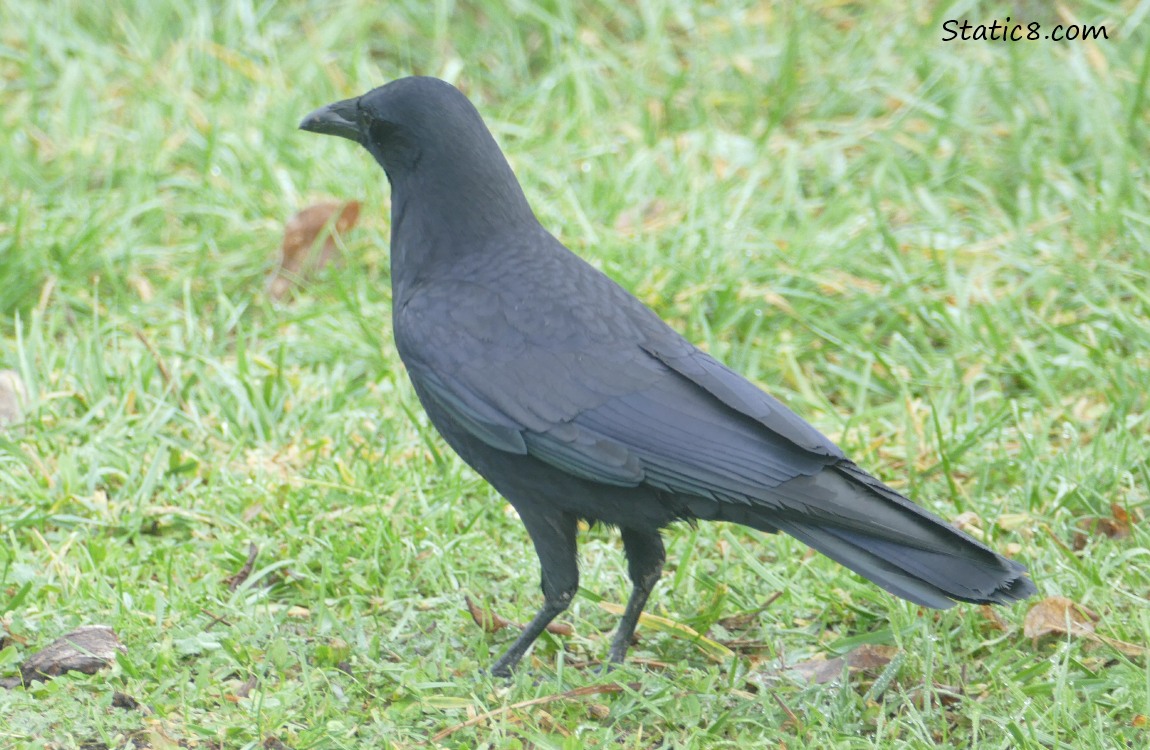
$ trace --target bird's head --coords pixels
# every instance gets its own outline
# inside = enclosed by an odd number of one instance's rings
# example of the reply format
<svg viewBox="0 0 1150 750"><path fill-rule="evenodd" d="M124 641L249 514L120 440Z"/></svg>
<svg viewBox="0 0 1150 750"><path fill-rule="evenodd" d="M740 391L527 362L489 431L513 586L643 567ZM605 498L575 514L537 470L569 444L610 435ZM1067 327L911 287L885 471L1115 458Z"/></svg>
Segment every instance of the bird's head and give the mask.
<svg viewBox="0 0 1150 750"><path fill-rule="evenodd" d="M407 77L388 83L356 98L339 101L317 109L302 120L299 127L303 130L346 138L364 146L384 169L393 188L393 228L418 213L417 225L425 229L432 226L477 234L536 221L512 170L476 108L456 87L432 77Z"/></svg>
<svg viewBox="0 0 1150 750"><path fill-rule="evenodd" d="M355 98L339 101L317 109L302 120L299 127L306 131L343 137L361 144L376 158L394 184L419 167L444 170L444 176L460 172L472 172L495 181L514 180L503 156L477 110L461 92L449 83L430 77L408 77L393 81Z"/></svg>

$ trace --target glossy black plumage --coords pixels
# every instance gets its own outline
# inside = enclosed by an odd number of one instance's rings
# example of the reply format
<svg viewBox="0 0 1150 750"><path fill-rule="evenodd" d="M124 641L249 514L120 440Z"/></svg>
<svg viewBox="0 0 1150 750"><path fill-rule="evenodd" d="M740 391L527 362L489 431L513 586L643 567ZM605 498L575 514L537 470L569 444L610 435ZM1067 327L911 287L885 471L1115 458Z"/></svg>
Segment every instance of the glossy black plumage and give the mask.
<svg viewBox="0 0 1150 750"><path fill-rule="evenodd" d="M349 138L363 145L384 168L392 187L392 242L393 324L396 344L424 409L447 443L517 508L540 557L545 605L492 671L508 674L549 621L566 608L578 587L575 532L580 518L619 526L634 588L611 648L611 661L623 660L638 618L665 560L659 529L679 519L723 520L790 534L901 597L929 607L946 608L955 602L1004 603L1035 593L1024 567L999 555L879 482L846 458L837 446L771 396L689 343L628 292L565 248L537 222L508 164L475 108L453 87L437 79L416 77L398 80L358 97L321 108L303 120L302 129Z"/></svg>

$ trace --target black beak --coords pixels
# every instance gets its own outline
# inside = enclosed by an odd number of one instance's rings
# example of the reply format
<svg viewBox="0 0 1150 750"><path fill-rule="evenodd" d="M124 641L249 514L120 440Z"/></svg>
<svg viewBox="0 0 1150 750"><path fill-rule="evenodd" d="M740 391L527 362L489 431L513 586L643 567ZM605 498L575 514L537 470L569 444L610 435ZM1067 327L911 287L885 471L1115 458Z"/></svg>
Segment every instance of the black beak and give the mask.
<svg viewBox="0 0 1150 750"><path fill-rule="evenodd" d="M343 137L358 143L362 143L362 135L358 126L357 106L359 99L355 98L333 103L315 110L306 116L299 124L300 129L311 132Z"/></svg>

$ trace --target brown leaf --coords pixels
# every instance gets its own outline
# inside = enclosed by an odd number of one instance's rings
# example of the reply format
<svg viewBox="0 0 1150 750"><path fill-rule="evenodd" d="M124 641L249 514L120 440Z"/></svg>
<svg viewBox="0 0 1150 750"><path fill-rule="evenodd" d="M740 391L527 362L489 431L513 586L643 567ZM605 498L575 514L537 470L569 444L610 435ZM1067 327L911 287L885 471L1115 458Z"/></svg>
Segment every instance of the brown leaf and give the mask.
<svg viewBox="0 0 1150 750"><path fill-rule="evenodd" d="M989 605L981 605L979 610L984 620L990 623L991 627L997 630L1004 632L1008 631L1009 627L1003 618Z"/></svg>
<svg viewBox="0 0 1150 750"><path fill-rule="evenodd" d="M789 669L797 672L809 681L819 684L823 684L839 678L845 665L850 672L854 672L873 669L887 665L897 652L896 647L865 644L842 656L826 660L825 655L820 654L809 660L792 665Z"/></svg>
<svg viewBox="0 0 1150 750"><path fill-rule="evenodd" d="M240 699L249 697L254 689L258 686L258 682L257 678L254 674L249 676L241 686L234 693L235 697Z"/></svg>
<svg viewBox="0 0 1150 750"><path fill-rule="evenodd" d="M1103 536L1109 539L1116 540L1124 539L1130 536L1132 524L1140 519L1118 503L1111 503L1111 517L1092 517L1080 519L1075 526L1083 530L1074 534L1072 545L1075 551L1081 551L1087 544L1090 536Z"/></svg>
<svg viewBox="0 0 1150 750"><path fill-rule="evenodd" d="M143 709L148 713L148 709L140 704L140 702L132 696L120 691L113 692L112 707L128 710L138 710Z"/></svg>
<svg viewBox="0 0 1150 750"><path fill-rule="evenodd" d="M718 624L728 631L741 630L745 630L754 625L758 618L756 612L745 612L725 617L719 619Z"/></svg>
<svg viewBox="0 0 1150 750"><path fill-rule="evenodd" d="M757 639L727 639L720 642L734 652L744 655L755 657L766 651L770 650L772 645L771 642Z"/></svg>
<svg viewBox="0 0 1150 750"><path fill-rule="evenodd" d="M848 666L853 670L867 670L887 666L897 653L897 648L892 646L863 644L846 655Z"/></svg>
<svg viewBox="0 0 1150 750"><path fill-rule="evenodd" d="M475 623L487 632L494 633L506 627L522 629L523 625L507 619L493 612L483 610L468 597L465 597L467 607ZM553 621L546 626L546 631L555 635L570 636L575 634L573 626L567 623Z"/></svg>
<svg viewBox="0 0 1150 750"><path fill-rule="evenodd" d="M506 627L513 626L513 623L505 618L491 612L483 610L468 597L464 597L473 621L486 632L492 633L497 632Z"/></svg>
<svg viewBox="0 0 1150 750"><path fill-rule="evenodd" d="M70 671L77 671L87 674L94 674L101 669L110 665L118 652L128 652L110 626L102 625L89 625L80 627L57 639L48 646L25 660L20 667L22 679L25 684L35 681L45 681Z"/></svg>
<svg viewBox="0 0 1150 750"><path fill-rule="evenodd" d="M296 282L308 277L324 267L335 255L337 251L335 236L345 234L357 224L361 204L356 200L342 204L335 202L323 202L305 208L286 222L282 246L280 266L268 279L268 292L273 299L282 299Z"/></svg>
<svg viewBox="0 0 1150 750"><path fill-rule="evenodd" d="M610 709L607 705L599 703L590 703L588 706L588 713L591 718L595 720L604 720L610 717Z"/></svg>
<svg viewBox="0 0 1150 750"><path fill-rule="evenodd" d="M246 581L253 571L254 563L258 554L258 546L249 541L248 555L244 564L237 573L224 579L224 583L228 585L228 590L233 592Z"/></svg>
<svg viewBox="0 0 1150 750"><path fill-rule="evenodd" d="M1121 505L1112 501L1111 506L1112 515L1116 522L1129 528L1134 519L1127 509Z"/></svg>
<svg viewBox="0 0 1150 750"><path fill-rule="evenodd" d="M743 630L747 629L757 622L759 616L771 606L782 595L782 591L776 591L767 598L762 605L753 610L722 618L718 620L718 624L728 631L735 630Z"/></svg>
<svg viewBox="0 0 1150 750"><path fill-rule="evenodd" d="M961 703L963 696L963 689L960 687L945 685L935 682L928 691L923 684L916 686L907 691L913 705L921 710L933 704L945 707L952 707Z"/></svg>
<svg viewBox="0 0 1150 750"><path fill-rule="evenodd" d="M1098 643L1104 643L1128 656L1143 656L1147 651L1146 647L1116 639L1096 632L1096 626L1101 620L1099 615L1064 597L1054 596L1043 600L1031 607L1024 620L1024 635L1035 641L1047 635L1082 637Z"/></svg>
<svg viewBox="0 0 1150 750"><path fill-rule="evenodd" d="M951 519L951 525L960 530L980 540L984 538L982 519L972 511L965 511Z"/></svg>
<svg viewBox="0 0 1150 750"><path fill-rule="evenodd" d="M1098 615L1066 598L1059 596L1051 596L1032 606L1025 616L1023 633L1026 637L1036 640L1047 635L1064 635L1069 634L1077 636L1092 635L1095 629L1095 623L1100 619Z"/></svg>
<svg viewBox="0 0 1150 750"><path fill-rule="evenodd" d="M546 626L546 631L554 635L571 636L575 635L574 627L571 624L563 622L557 622L553 621Z"/></svg>
<svg viewBox="0 0 1150 750"><path fill-rule="evenodd" d="M1137 657L1144 656L1147 652L1147 647L1123 641L1099 634L1095 634L1094 637L1097 641L1104 643L1126 655L1132 657Z"/></svg>

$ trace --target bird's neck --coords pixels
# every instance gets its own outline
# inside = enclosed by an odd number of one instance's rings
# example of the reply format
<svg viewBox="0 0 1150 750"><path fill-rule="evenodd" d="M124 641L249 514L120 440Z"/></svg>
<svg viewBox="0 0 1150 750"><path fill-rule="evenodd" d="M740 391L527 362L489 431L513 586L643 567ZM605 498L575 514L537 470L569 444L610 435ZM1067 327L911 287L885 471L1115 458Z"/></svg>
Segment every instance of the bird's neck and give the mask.
<svg viewBox="0 0 1150 750"><path fill-rule="evenodd" d="M425 178L440 170L415 170L399 180L391 179L392 193L391 264L392 282L397 292L415 285L438 269L450 268L471 252L488 252L499 245L499 239L536 227L538 223L518 183L507 169L510 179L483 179L458 168L452 171L453 180L451 184Z"/></svg>

